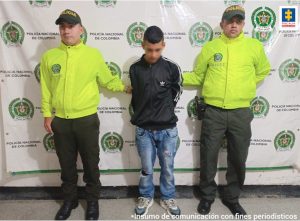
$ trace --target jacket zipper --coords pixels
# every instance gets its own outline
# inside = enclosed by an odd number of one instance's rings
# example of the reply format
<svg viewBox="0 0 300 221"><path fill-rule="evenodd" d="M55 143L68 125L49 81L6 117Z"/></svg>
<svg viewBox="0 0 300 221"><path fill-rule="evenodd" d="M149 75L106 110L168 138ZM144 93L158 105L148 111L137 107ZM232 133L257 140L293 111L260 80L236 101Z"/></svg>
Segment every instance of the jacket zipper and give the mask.
<svg viewBox="0 0 300 221"><path fill-rule="evenodd" d="M151 112L153 112L153 92L154 82L154 78L152 69L152 65L151 64L149 65L151 76L151 81L152 85L150 85L151 90L149 91L151 92L150 95L151 96L150 99L151 108Z"/></svg>
<svg viewBox="0 0 300 221"><path fill-rule="evenodd" d="M67 69L66 71L65 79L64 92L64 109L65 117L68 118L66 111L67 109L66 102L67 104L66 99L68 98L66 98L68 94L67 91L67 81L69 76L67 75ZM69 62L69 52L67 48L66 52L67 56L66 61L66 70L67 68L68 70Z"/></svg>
<svg viewBox="0 0 300 221"><path fill-rule="evenodd" d="M227 56L226 71L226 79L225 88L224 97L223 104L223 108L225 108L225 101L227 90L228 76L228 70L229 56L229 49L227 44Z"/></svg>

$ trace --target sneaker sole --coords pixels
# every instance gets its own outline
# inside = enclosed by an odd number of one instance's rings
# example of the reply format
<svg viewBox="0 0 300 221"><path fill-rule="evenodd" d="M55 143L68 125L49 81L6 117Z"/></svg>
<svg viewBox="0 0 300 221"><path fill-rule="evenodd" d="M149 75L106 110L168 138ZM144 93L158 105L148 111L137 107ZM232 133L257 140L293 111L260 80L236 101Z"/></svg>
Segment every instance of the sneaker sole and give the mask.
<svg viewBox="0 0 300 221"><path fill-rule="evenodd" d="M147 215L149 208L153 205L153 201L155 200L152 199L146 209L144 213L142 214L138 214L134 213L137 215L142 216Z"/></svg>

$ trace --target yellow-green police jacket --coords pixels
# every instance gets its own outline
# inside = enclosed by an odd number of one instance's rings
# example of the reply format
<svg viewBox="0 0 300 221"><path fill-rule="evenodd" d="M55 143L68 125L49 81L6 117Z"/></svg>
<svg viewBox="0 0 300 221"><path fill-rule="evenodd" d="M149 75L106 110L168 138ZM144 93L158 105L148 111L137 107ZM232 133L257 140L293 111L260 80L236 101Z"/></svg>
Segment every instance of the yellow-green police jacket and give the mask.
<svg viewBox="0 0 300 221"><path fill-rule="evenodd" d="M104 61L100 52L96 49L85 45L82 42L75 46L68 46L62 43L58 48L51 49L45 53L42 57L40 68L41 77L40 77L42 97L42 111L44 117L51 117L53 113L60 118L72 119L90 115L96 113L100 98L98 84L107 88L113 91L124 91L124 86L121 80L117 76L113 76Z"/></svg>
<svg viewBox="0 0 300 221"><path fill-rule="evenodd" d="M197 59L197 63L193 72L185 73L183 76L183 85L201 86L205 103L225 109L232 109L246 107L250 107L250 102L256 95L256 85L266 77L270 71L270 64L265 54L263 46L258 40L244 36L242 32L236 39L229 39L223 34L219 37L205 44L200 54Z"/></svg>

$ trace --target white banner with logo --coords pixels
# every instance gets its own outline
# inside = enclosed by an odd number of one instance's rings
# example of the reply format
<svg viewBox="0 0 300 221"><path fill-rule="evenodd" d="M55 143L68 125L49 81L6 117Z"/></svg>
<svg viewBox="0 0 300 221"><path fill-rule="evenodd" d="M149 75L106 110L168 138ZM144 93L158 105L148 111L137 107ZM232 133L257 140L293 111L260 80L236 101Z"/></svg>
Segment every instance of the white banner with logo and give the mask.
<svg viewBox="0 0 300 221"><path fill-rule="evenodd" d="M1 30L0 49L0 70L1 106L3 114L1 121L3 123L7 171L16 174L50 172L59 172L60 168L55 151L53 137L44 131L40 103L39 64L41 56L46 50L58 46L60 41L58 28L54 23L60 12L67 8L75 10L81 17L85 32L82 37L85 43L100 50L113 74L119 75L128 85L128 71L131 64L142 55L141 38L146 27L152 25L156 25L162 28L165 34L166 48L163 55L179 64L183 72L192 70L196 59L204 43L220 35L221 31L219 26L221 15L227 6L233 4L242 4L246 11L245 35L259 39L265 45L265 49L272 66L271 73L258 88L256 97L252 102L252 108L255 118L252 123L252 137L247 164L247 170L262 170L287 169L297 162L300 151L300 41L298 10L300 1L243 1L239 0L211 1L187 1L173 0L139 1L106 0L84 1L53 1L40 0L36 1L0 1L0 26ZM141 165L136 150L134 128L130 123L130 95L109 92L101 87L101 99L98 111L101 124L99 144L101 149L99 170L104 173L117 173L138 172ZM199 92L198 88L186 87L176 109L179 133L178 148L175 163L175 172L199 171L200 146L199 141L201 124L196 118L193 99ZM226 141L225 139L220 151L219 170L226 169ZM182 183L178 177L177 184ZM155 168L159 168L157 161Z"/></svg>

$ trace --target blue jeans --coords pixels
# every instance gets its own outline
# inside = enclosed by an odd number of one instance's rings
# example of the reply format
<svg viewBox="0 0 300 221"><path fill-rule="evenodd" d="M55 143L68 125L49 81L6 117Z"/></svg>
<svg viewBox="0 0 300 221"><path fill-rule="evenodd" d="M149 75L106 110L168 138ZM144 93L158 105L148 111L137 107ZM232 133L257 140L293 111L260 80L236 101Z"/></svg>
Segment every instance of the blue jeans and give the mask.
<svg viewBox="0 0 300 221"><path fill-rule="evenodd" d="M178 136L178 132L176 127L170 129L160 130L158 131L146 130L136 126L136 142L139 155L141 159L141 163L142 167L139 185L139 192L142 197L150 198L154 198L154 190L155 190L153 182L153 168L155 163L156 155L158 156L160 167L161 165L160 184L161 199L165 200L175 198L175 194L174 167L174 158L176 154L176 147Z"/></svg>

